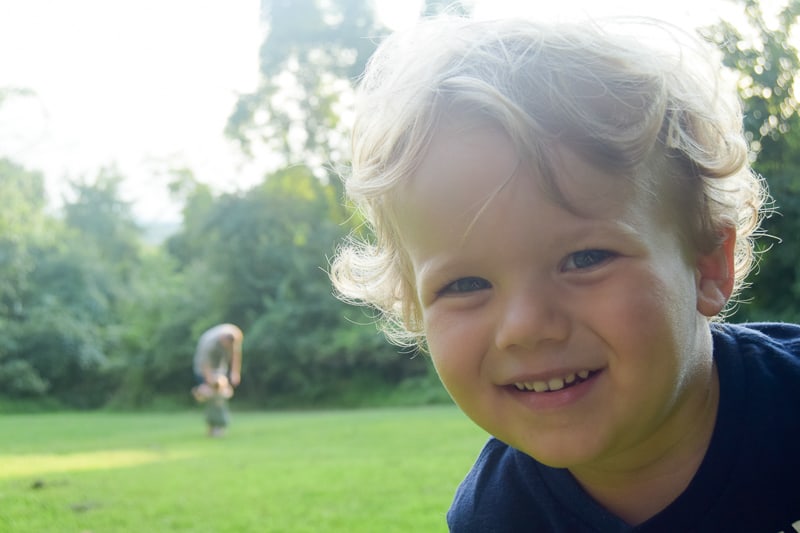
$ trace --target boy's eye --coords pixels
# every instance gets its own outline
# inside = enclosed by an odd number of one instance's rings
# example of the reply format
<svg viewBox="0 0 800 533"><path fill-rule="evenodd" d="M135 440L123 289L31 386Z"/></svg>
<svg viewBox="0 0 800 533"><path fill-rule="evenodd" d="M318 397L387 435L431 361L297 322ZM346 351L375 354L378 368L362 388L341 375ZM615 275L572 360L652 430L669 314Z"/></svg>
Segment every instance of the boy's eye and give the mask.
<svg viewBox="0 0 800 533"><path fill-rule="evenodd" d="M562 267L563 271L587 269L603 263L616 255L612 252L607 250L593 250L584 250L570 254L566 259Z"/></svg>
<svg viewBox="0 0 800 533"><path fill-rule="evenodd" d="M466 293L483 290L490 288L491 284L485 279L477 277L466 277L455 280L441 289L438 294L442 295L447 294L451 294Z"/></svg>

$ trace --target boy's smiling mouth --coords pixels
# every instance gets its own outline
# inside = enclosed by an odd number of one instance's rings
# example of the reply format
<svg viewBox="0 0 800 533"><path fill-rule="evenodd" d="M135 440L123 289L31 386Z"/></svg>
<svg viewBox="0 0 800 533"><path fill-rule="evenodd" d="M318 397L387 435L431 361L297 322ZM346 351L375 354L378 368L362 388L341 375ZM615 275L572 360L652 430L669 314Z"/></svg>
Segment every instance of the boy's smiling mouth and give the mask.
<svg viewBox="0 0 800 533"><path fill-rule="evenodd" d="M546 381L542 380L519 382L513 383L514 388L520 391L529 392L537 392L537 393L558 391L563 389L568 388L585 381L600 371L581 370L577 372L570 373L560 377L553 377Z"/></svg>

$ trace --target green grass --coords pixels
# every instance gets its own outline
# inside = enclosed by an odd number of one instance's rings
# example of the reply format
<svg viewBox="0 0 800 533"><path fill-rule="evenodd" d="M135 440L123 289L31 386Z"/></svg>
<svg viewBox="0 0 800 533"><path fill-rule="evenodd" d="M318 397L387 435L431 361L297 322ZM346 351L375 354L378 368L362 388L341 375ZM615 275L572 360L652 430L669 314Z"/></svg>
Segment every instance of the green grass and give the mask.
<svg viewBox="0 0 800 533"><path fill-rule="evenodd" d="M207 439L201 411L174 413L76 413L0 415L0 532L108 533L113 532L239 532L445 532L444 516L457 485L473 461L487 436L453 407L286 413L236 412L234 404L232 424L224 439Z"/></svg>

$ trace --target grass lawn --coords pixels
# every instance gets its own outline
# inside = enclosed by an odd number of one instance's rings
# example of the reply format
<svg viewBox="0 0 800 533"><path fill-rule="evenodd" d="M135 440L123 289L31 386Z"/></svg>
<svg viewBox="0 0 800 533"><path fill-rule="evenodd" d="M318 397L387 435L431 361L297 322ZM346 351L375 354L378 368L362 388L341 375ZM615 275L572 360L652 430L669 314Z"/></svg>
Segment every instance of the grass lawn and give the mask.
<svg viewBox="0 0 800 533"><path fill-rule="evenodd" d="M452 406L438 407L290 413L236 412L234 401L232 425L222 439L207 439L201 410L178 413L75 413L0 415L0 531L12 533L209 532L348 532L446 532L444 516L457 485L472 463L487 436Z"/></svg>

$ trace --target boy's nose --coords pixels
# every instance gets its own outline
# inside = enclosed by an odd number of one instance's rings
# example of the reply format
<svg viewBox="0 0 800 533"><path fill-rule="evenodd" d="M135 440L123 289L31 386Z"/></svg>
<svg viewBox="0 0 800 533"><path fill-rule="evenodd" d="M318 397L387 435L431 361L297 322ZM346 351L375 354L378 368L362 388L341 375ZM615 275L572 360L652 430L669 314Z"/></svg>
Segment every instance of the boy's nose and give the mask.
<svg viewBox="0 0 800 533"><path fill-rule="evenodd" d="M517 349L533 349L542 342L549 342L562 341L568 338L570 325L568 314L556 296L550 294L546 291L530 291L513 295L506 299L496 327L495 340L498 349L502 350Z"/></svg>

